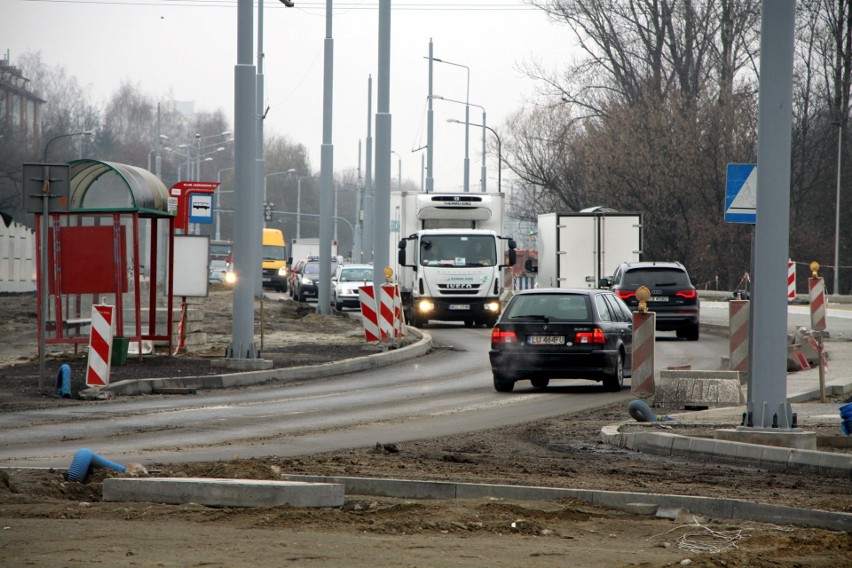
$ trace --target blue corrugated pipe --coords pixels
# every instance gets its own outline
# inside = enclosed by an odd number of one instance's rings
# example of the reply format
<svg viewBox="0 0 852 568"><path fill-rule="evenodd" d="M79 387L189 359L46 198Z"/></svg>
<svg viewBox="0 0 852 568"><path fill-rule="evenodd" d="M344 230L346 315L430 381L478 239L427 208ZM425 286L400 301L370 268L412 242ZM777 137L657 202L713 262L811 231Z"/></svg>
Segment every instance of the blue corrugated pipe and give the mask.
<svg viewBox="0 0 852 568"><path fill-rule="evenodd" d="M125 466L115 463L105 459L88 449L83 448L77 451L68 470L67 476L67 480L71 481L82 482L88 474L90 467L97 468L107 468L117 470L121 472L125 471Z"/></svg>

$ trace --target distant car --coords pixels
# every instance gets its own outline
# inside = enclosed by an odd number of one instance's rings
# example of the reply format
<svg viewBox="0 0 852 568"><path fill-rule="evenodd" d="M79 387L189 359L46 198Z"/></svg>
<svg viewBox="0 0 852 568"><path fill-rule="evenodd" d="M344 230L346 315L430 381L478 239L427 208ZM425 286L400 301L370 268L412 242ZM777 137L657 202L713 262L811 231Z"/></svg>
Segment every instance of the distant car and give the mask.
<svg viewBox="0 0 852 568"><path fill-rule="evenodd" d="M695 341L699 339L699 325L700 303L694 280L689 275L685 267L680 262L636 262L621 264L616 270L612 278L605 282L625 303L633 311L637 311L639 302L634 292L641 286L646 286L650 291L651 296L647 303L647 309L656 313L656 329L662 331L676 331L677 337Z"/></svg>
<svg viewBox="0 0 852 568"><path fill-rule="evenodd" d="M629 376L632 363L632 314L622 301L611 291L594 289L533 289L517 292L507 305L493 329L489 354L495 391L511 392L519 380L530 380L534 388L546 388L551 379L587 379L602 382L606 391L620 391L625 376Z"/></svg>
<svg viewBox="0 0 852 568"><path fill-rule="evenodd" d="M208 281L212 284L219 284L230 285L234 283L236 279L230 263L224 260L210 260L209 275Z"/></svg>
<svg viewBox="0 0 852 568"><path fill-rule="evenodd" d="M338 266L331 279L331 293L330 300L332 305L339 311L347 307L360 308L359 291L360 287L373 282L373 266L369 264L349 264Z"/></svg>
<svg viewBox="0 0 852 568"><path fill-rule="evenodd" d="M293 286L292 290L293 298L297 301L305 301L310 297L316 298L318 295L318 289L317 282L320 276L320 262L318 257L310 257L301 264L293 279ZM335 260L331 260L330 273L333 275L339 263Z"/></svg>

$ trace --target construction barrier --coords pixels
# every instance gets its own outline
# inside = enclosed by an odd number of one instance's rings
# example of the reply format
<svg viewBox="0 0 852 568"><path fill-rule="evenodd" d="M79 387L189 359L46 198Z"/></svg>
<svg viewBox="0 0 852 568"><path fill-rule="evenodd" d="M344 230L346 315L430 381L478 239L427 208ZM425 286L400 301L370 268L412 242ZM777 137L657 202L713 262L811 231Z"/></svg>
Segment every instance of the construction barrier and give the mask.
<svg viewBox="0 0 852 568"><path fill-rule="evenodd" d="M391 284L384 284L380 286L380 298L379 325L381 332L382 340L388 340L396 336L397 332L395 324L395 297L396 287Z"/></svg>
<svg viewBox="0 0 852 568"><path fill-rule="evenodd" d="M788 301L795 299L796 295L796 267L794 262L790 258L788 261L788 291L787 295Z"/></svg>
<svg viewBox="0 0 852 568"><path fill-rule="evenodd" d="M112 353L113 333L114 306L108 305L92 305L91 326L86 377L86 386L92 388L99 388L108 385Z"/></svg>
<svg viewBox="0 0 852 568"><path fill-rule="evenodd" d="M748 372L749 336L749 300L731 300L729 303L729 339L730 371Z"/></svg>
<svg viewBox="0 0 852 568"><path fill-rule="evenodd" d="M382 339L379 323L375 295L375 289L373 285L369 285L359 287L359 296L363 328L365 333L365 338L367 342L378 341Z"/></svg>
<svg viewBox="0 0 852 568"><path fill-rule="evenodd" d="M512 280L512 289L516 291L531 289L534 289L536 286L536 277L528 276L515 276Z"/></svg>
<svg viewBox="0 0 852 568"><path fill-rule="evenodd" d="M809 288L811 328L816 331L822 331L826 329L826 296L824 279L821 276L816 278L809 278Z"/></svg>
<svg viewBox="0 0 852 568"><path fill-rule="evenodd" d="M631 392L635 395L645 397L654 395L655 389L654 379L655 355L655 336L656 314L652 312L643 313L634 311L633 318L633 346Z"/></svg>

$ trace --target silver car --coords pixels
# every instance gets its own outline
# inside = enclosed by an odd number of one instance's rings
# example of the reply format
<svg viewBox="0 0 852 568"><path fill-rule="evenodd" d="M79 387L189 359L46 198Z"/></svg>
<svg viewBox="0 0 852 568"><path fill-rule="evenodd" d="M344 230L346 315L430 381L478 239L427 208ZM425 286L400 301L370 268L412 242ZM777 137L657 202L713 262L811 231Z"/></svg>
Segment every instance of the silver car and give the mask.
<svg viewBox="0 0 852 568"><path fill-rule="evenodd" d="M372 283L373 279L373 266L369 264L349 264L338 266L331 280L331 304L338 310L343 310L344 307L360 308L359 291L359 287Z"/></svg>

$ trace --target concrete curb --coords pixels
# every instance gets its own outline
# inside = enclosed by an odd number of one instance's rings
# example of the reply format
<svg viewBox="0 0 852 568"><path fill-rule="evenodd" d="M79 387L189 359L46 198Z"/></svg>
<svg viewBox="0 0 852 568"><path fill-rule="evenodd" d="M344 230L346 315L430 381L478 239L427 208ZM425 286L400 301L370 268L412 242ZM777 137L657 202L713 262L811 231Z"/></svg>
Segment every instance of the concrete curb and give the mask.
<svg viewBox="0 0 852 568"><path fill-rule="evenodd" d="M110 395L129 395L150 394L159 389L167 388L204 389L227 388L260 384L273 381L286 382L295 380L319 378L362 371L384 367L424 355L432 350L432 336L426 332L409 328L409 332L421 337L416 343L402 348L351 359L318 365L305 366L213 375L186 377L140 379L120 381L104 387L101 391Z"/></svg>
<svg viewBox="0 0 852 568"><path fill-rule="evenodd" d="M635 503L652 504L660 508L682 508L694 513L722 519L735 519L847 531L852 530L852 514L848 513L803 509L739 500L673 495L558 488L406 480L394 479L299 475L283 475L286 480L307 482L343 484L348 495L370 495L414 499L478 499L487 497L518 500L552 500L569 498L597 506L631 512L635 510Z"/></svg>

